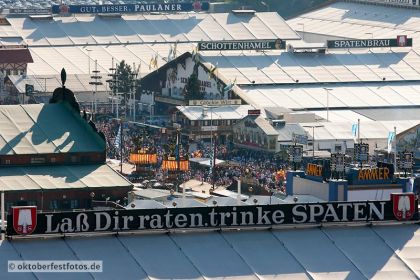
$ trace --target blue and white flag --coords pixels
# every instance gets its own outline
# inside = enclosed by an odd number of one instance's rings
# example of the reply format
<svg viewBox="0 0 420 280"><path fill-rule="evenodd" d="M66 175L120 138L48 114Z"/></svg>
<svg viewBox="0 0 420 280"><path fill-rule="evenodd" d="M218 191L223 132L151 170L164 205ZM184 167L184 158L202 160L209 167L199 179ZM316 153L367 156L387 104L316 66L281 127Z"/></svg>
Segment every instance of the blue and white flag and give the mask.
<svg viewBox="0 0 420 280"><path fill-rule="evenodd" d="M389 132L388 136L387 145L388 143L387 150L388 148L388 152L389 154L392 150L392 144L395 138L395 132Z"/></svg>
<svg viewBox="0 0 420 280"><path fill-rule="evenodd" d="M175 148L175 152L174 150L176 160L178 161L180 157L180 152L179 141L179 137L177 133L177 135Z"/></svg>
<svg viewBox="0 0 420 280"><path fill-rule="evenodd" d="M223 92L227 92L231 90L233 90L231 89L235 86L236 82L236 77L234 81L232 82L234 83L231 83L225 86L223 90Z"/></svg>
<svg viewBox="0 0 420 280"><path fill-rule="evenodd" d="M167 62L169 62L173 60L173 49L171 44L170 47L169 52L167 58Z"/></svg>
<svg viewBox="0 0 420 280"><path fill-rule="evenodd" d="M121 124L118 129L118 132L116 137L115 140L114 144L115 148L120 149L121 145Z"/></svg>
<svg viewBox="0 0 420 280"><path fill-rule="evenodd" d="M355 139L357 136L358 128L358 124L353 124L352 127L352 134Z"/></svg>

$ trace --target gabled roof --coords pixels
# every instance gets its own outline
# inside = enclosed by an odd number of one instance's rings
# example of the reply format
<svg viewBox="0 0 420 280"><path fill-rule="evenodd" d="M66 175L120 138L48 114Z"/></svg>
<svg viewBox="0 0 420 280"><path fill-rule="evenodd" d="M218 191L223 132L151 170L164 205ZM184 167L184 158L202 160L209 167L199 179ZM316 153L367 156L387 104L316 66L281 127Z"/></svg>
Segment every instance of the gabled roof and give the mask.
<svg viewBox="0 0 420 280"><path fill-rule="evenodd" d="M257 125L263 130L266 135L278 135L278 133L270 123L268 120L266 120L263 116L259 116L254 120Z"/></svg>
<svg viewBox="0 0 420 280"><path fill-rule="evenodd" d="M105 149L105 144L102 138L76 113L64 103L58 103L56 104L7 105L0 106L0 155L46 154L57 153L82 152L103 152Z"/></svg>
<svg viewBox="0 0 420 280"><path fill-rule="evenodd" d="M7 18L16 34L21 34L28 45L33 46L80 45L111 44L142 43L158 43L193 42L223 40L247 40L280 38L286 40L301 38L289 27L281 16L275 12L258 12L252 15L239 15L232 13L188 13L166 14L139 14L123 15L119 18L107 18L89 15L56 16L51 20L35 21L28 17L11 17Z"/></svg>
<svg viewBox="0 0 420 280"><path fill-rule="evenodd" d="M420 29L418 22L420 18L420 11L419 6L412 5L412 7L405 8L389 6L396 5L400 2L404 5L411 5L412 1L377 1L373 3L358 1L337 1L337 2L315 10L302 14L287 21L292 28L300 33L313 34L325 35L331 38L337 37L355 39L386 38L396 38L397 35L406 35L414 41L413 48L418 49L419 45L415 43L419 41L420 37L419 33ZM325 36L320 37L325 39ZM381 5L381 3L387 6Z"/></svg>
<svg viewBox="0 0 420 280"><path fill-rule="evenodd" d="M25 48L16 48L4 49L0 48L0 63L33 63L33 60L30 52L29 49Z"/></svg>
<svg viewBox="0 0 420 280"><path fill-rule="evenodd" d="M236 280L267 279L280 279L284 280L309 279L329 280L346 279L400 279L409 280L418 278L418 253L420 241L420 227L416 224L403 224L379 225L375 224L367 226L316 226L299 229L292 227L279 229L273 228L269 230L243 229L222 230L218 232L201 232L174 230L169 234L156 231L150 234L113 234L108 236L100 235L84 237L48 238L20 238L6 239L0 243L0 259L4 264L8 260L30 259L35 260L49 260L53 259L74 261L87 260L103 260L104 277L111 279L199 279L203 278ZM0 269L0 279L10 279L10 273L5 269ZM82 272L77 274L77 279L91 279L92 274ZM37 277L42 280L55 277L44 273L38 273Z"/></svg>
<svg viewBox="0 0 420 280"><path fill-rule="evenodd" d="M106 164L99 165L68 165L46 166L5 167L0 167L0 189L7 191L41 191L71 189L85 189L115 187L131 187L132 184Z"/></svg>
<svg viewBox="0 0 420 280"><path fill-rule="evenodd" d="M207 110L207 114L203 115L203 106L177 106L177 109L183 114L190 120L238 120L242 119L248 115L248 110L256 109L250 105L226 105L224 106L220 106L212 108Z"/></svg>

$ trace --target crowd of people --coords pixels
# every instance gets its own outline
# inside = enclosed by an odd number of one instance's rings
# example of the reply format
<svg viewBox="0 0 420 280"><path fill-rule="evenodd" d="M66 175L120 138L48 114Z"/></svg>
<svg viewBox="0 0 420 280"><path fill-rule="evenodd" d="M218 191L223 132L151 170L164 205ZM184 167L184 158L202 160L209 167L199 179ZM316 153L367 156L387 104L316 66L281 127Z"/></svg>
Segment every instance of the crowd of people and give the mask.
<svg viewBox="0 0 420 280"><path fill-rule="evenodd" d="M207 182L216 186L230 186L235 185L239 177L246 184L255 186L259 189L253 191L257 193L275 189L283 191L284 189L286 166L280 164L273 159L273 155L259 151L242 150L236 149L231 145L217 144L216 149L208 142L201 141L193 145L180 145L181 154L187 153L186 147L189 147L188 156L212 159L215 152L216 158L225 160L225 164L221 164L214 167L192 166L188 174L184 174L185 179L193 178L203 182ZM160 168L164 156L168 151L168 146L174 145L174 139L164 139L158 131L147 131L146 133L144 128L133 124L127 123L123 125L123 161L128 163L130 151L137 151L140 147L153 147L153 151L157 153L158 164L152 167L155 178L163 182L168 176L168 172ZM117 120L112 120L96 121L96 128L104 133L106 140L107 158L121 160L120 124Z"/></svg>

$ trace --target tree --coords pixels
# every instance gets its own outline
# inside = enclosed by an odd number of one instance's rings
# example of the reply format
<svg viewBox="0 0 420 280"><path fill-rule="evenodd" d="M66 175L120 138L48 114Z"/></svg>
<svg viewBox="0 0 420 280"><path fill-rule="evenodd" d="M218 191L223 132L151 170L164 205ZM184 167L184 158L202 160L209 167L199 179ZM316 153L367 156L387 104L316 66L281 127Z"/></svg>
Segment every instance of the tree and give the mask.
<svg viewBox="0 0 420 280"><path fill-rule="evenodd" d="M126 64L124 60L122 60L117 66L118 86L118 91L119 93L123 93L125 94L131 91L132 84L134 76L133 74L134 74L132 69L130 65Z"/></svg>
<svg viewBox="0 0 420 280"><path fill-rule="evenodd" d="M188 79L186 86L186 90L185 99L188 100L199 99L203 99L204 95L201 91L200 93L200 83L196 74L193 73Z"/></svg>
<svg viewBox="0 0 420 280"><path fill-rule="evenodd" d="M187 101L197 99L197 100L205 98L204 97L204 93L200 91L200 82L198 78L198 63L196 63L193 69L193 71L189 78L185 87L185 98Z"/></svg>
<svg viewBox="0 0 420 280"><path fill-rule="evenodd" d="M110 85L110 88L113 92L114 90L118 93L123 95L123 99L121 103L121 104L125 109L124 111L126 112L127 97L130 92L131 92L133 84L133 82L135 78L134 72L130 65L126 64L124 60L123 60L117 65L116 72L116 78L117 82L115 86L112 82Z"/></svg>

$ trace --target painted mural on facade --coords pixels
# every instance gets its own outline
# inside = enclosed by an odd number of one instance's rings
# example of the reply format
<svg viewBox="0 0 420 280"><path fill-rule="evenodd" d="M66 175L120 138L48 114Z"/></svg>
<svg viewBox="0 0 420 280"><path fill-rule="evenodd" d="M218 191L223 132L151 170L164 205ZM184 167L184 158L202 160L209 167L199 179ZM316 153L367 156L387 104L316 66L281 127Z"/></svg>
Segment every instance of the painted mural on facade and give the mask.
<svg viewBox="0 0 420 280"><path fill-rule="evenodd" d="M400 152L406 151L415 153L414 154L415 158L420 158L420 125L418 125L399 135L397 135L397 151Z"/></svg>

